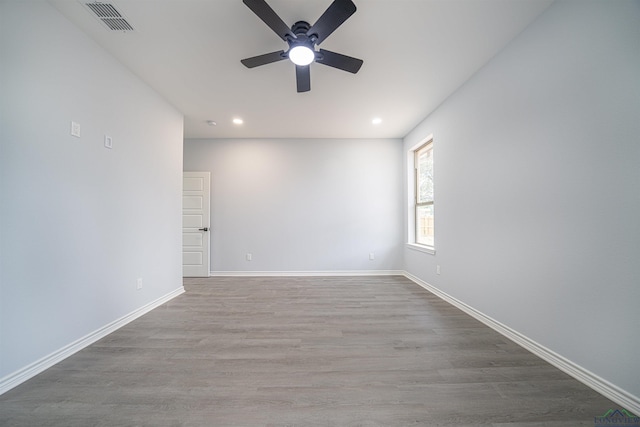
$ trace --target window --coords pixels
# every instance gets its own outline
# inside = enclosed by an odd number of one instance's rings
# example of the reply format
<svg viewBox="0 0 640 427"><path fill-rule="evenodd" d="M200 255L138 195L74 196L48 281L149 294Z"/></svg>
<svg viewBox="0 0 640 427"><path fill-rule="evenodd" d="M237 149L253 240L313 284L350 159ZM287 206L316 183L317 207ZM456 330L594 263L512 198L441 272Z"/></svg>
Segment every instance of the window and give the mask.
<svg viewBox="0 0 640 427"><path fill-rule="evenodd" d="M433 140L429 139L425 144L414 150L414 161L415 179L414 183L415 193L415 243L433 249L434 247L434 191L433 168Z"/></svg>

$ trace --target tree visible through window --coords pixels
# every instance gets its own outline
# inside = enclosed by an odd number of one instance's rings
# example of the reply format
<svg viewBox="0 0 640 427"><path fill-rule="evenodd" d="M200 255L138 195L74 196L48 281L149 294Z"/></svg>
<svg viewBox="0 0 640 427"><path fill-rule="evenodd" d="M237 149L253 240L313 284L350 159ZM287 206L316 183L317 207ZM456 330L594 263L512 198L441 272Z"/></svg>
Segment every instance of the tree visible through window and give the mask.
<svg viewBox="0 0 640 427"><path fill-rule="evenodd" d="M415 243L434 248L434 193L433 170L433 141L431 140L424 145L415 150L415 157L414 161L415 169L415 187L416 191L415 198Z"/></svg>

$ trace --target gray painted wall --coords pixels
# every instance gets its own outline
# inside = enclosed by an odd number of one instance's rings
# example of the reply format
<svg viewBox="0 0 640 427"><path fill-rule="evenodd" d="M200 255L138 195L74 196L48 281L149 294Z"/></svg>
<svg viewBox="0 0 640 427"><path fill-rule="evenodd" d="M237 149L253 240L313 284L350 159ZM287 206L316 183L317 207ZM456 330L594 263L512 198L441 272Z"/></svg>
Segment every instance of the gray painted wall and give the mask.
<svg viewBox="0 0 640 427"><path fill-rule="evenodd" d="M562 1L556 3L405 138L405 151L429 134L434 133L436 224L436 256L405 249L405 270L629 392L640 397L640 332L640 225L640 1ZM443 273L435 275L438 263Z"/></svg>
<svg viewBox="0 0 640 427"><path fill-rule="evenodd" d="M181 287L181 252L182 116L45 2L0 2L0 297L0 378L13 373L152 301ZM70 136L70 120L81 123L81 139ZM109 151L102 146L105 133L113 137L114 147ZM143 290L136 291L136 280L143 277Z"/></svg>
<svg viewBox="0 0 640 427"><path fill-rule="evenodd" d="M272 272L315 271L397 270L401 268L402 222L402 142L394 139L358 140L325 140L265 139L235 140L185 140L184 167L186 171L210 171L212 176L211 195L211 271L268 271ZM252 253L253 261L246 261L246 253ZM375 260L369 260L369 252L375 252Z"/></svg>

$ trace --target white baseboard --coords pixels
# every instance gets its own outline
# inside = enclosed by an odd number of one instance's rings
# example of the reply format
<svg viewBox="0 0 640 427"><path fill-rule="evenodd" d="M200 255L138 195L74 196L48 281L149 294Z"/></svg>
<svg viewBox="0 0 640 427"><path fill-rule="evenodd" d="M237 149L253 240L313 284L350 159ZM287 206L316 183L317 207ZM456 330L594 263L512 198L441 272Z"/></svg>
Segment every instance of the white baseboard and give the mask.
<svg viewBox="0 0 640 427"><path fill-rule="evenodd" d="M640 398L620 388L586 369L527 337L440 290L405 271L404 276L435 295L466 313L527 350L609 399L635 414L640 414Z"/></svg>
<svg viewBox="0 0 640 427"><path fill-rule="evenodd" d="M0 379L0 395L10 390L72 355L145 314L185 292L184 287L180 286L179 288L155 300L112 322L85 336L48 355L33 363L19 370Z"/></svg>
<svg viewBox="0 0 640 427"><path fill-rule="evenodd" d="M210 277L315 277L328 277L332 276L336 277L355 276L404 276L404 271L398 270L340 270L338 271L210 271Z"/></svg>

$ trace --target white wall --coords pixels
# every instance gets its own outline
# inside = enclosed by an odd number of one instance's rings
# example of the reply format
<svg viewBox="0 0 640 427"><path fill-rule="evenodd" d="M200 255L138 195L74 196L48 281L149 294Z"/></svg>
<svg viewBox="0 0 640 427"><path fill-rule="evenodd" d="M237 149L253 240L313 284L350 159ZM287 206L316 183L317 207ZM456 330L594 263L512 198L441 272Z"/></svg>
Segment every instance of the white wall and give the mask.
<svg viewBox="0 0 640 427"><path fill-rule="evenodd" d="M184 171L210 171L212 176L211 195L211 270L215 272L228 271L267 271L271 272L310 271L398 270L401 266L402 218L402 141L393 139L357 140L234 139L230 140L186 140L184 148ZM245 253L252 253L253 261L246 261ZM375 260L369 261L369 252L375 252Z"/></svg>
<svg viewBox="0 0 640 427"><path fill-rule="evenodd" d="M181 231L182 117L179 113L71 24L46 2L9 2L0 2L0 136L0 378L7 376L153 301L182 287L181 270ZM70 120L81 123L81 139L70 136ZM113 137L114 148L109 151L102 146L105 133ZM143 290L136 291L137 277L143 277Z"/></svg>
<svg viewBox="0 0 640 427"><path fill-rule="evenodd" d="M640 332L640 225L640 1L558 1L404 139L405 151L428 134L434 133L436 220L436 256L405 249L405 270L630 393L640 397ZM435 275L436 265L441 265L442 275Z"/></svg>

